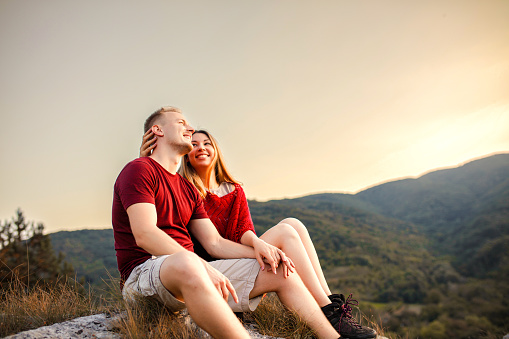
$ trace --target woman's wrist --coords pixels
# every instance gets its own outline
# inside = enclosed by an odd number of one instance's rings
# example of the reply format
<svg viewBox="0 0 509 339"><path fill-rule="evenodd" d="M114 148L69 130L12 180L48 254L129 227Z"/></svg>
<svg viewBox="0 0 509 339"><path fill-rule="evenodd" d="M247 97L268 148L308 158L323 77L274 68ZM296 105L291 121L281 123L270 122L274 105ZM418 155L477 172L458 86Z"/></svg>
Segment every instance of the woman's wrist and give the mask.
<svg viewBox="0 0 509 339"><path fill-rule="evenodd" d="M254 246L257 240L261 240L252 232L250 231L246 231L242 236L240 240L241 243L243 244L254 248Z"/></svg>

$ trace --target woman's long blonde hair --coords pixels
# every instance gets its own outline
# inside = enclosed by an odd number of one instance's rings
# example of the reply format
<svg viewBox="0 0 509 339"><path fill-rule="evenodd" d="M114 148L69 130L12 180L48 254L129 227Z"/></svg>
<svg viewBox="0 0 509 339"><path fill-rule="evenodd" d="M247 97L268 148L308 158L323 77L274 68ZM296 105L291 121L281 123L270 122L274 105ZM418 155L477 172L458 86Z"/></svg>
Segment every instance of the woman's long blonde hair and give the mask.
<svg viewBox="0 0 509 339"><path fill-rule="evenodd" d="M204 130L197 130L192 134L201 133L208 137L215 151L215 156L213 160L213 165L211 166L215 171L215 179L219 185L224 182L230 182L228 183L238 184L239 182L235 180L226 167L223 156L214 137L208 132ZM183 157L178 173L192 183L196 187L203 199L207 194L207 188L194 168L190 165L188 153ZM206 174L209 175L210 172Z"/></svg>

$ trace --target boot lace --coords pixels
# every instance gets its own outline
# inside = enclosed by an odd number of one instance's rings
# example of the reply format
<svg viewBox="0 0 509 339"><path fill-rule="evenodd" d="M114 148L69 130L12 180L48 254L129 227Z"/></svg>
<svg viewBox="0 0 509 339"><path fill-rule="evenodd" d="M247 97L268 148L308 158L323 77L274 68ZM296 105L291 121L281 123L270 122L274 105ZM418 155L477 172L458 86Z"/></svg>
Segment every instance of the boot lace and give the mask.
<svg viewBox="0 0 509 339"><path fill-rule="evenodd" d="M340 327L343 319L351 326L359 329L363 327L359 324L357 322L353 317L351 313L352 309L350 305L354 306L358 306L358 301L352 298L352 294L350 294L343 304L342 304L340 308L341 310L341 314L339 324L339 329Z"/></svg>

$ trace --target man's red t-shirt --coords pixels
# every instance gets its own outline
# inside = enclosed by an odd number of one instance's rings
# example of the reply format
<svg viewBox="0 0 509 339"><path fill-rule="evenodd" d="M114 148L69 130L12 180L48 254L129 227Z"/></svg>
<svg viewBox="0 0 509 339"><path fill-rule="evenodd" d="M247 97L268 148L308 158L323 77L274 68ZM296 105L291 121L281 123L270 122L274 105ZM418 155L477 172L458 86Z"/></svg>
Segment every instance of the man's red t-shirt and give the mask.
<svg viewBox="0 0 509 339"><path fill-rule="evenodd" d="M157 213L157 226L186 249L193 251L193 246L187 226L190 220L208 218L199 193L193 185L178 174L171 174L156 161L148 157L143 157L134 160L127 164L119 175L115 183L112 211L112 219L118 268L120 272L122 281L125 281L136 266L151 258L151 254L136 245L126 210L130 206L137 203L151 203L155 205Z"/></svg>

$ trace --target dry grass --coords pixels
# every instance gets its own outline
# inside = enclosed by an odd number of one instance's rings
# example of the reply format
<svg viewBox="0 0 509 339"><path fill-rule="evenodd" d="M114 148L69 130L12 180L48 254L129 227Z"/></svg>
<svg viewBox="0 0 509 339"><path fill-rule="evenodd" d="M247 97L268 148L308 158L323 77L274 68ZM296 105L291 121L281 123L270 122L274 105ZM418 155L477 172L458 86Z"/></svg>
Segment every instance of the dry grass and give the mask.
<svg viewBox="0 0 509 339"><path fill-rule="evenodd" d="M102 293L106 295L105 300L105 307L108 311L119 315L113 323L115 329L122 337L132 339L151 338L149 339L166 338L179 338L194 339L203 338L205 333L195 325L191 325L189 317L185 317L183 313L174 313L157 301L149 298L139 297L134 302L128 303L123 299L118 279L112 278L110 274L109 280L105 282L108 288Z"/></svg>
<svg viewBox="0 0 509 339"><path fill-rule="evenodd" d="M139 298L135 303L127 304L123 302L124 316L117 319L115 326L123 337L132 339L145 338L186 338L193 339L210 338L207 334L191 322L189 317L182 313L173 313L158 302L147 298ZM259 333L270 336L289 338L316 338L311 329L302 322L296 314L285 309L275 294L270 294L262 300L255 312L243 314L245 321L254 324Z"/></svg>
<svg viewBox="0 0 509 339"><path fill-rule="evenodd" d="M139 298L136 303L126 305L126 309L123 317L119 317L116 324L119 333L125 338L135 339L148 338L152 339L167 338L182 338L195 339L202 338L207 335L196 326L192 326L189 318L182 313L175 313L170 311L160 303L154 300L147 298Z"/></svg>
<svg viewBox="0 0 509 339"><path fill-rule="evenodd" d="M357 310L357 315L356 319L358 323L368 327L372 328L377 332L378 336L381 336L386 337L385 330L381 324L382 324L382 319L378 318L377 320L376 317L372 315L368 316L364 314L358 309ZM388 339L394 339L389 336Z"/></svg>
<svg viewBox="0 0 509 339"><path fill-rule="evenodd" d="M75 281L70 279L59 281L53 285L49 285L39 284L30 288L21 283L19 279L14 278L6 289L0 290L0 337L64 321L99 312L92 299L90 293L86 293L85 289Z"/></svg>
<svg viewBox="0 0 509 339"><path fill-rule="evenodd" d="M189 317L182 313L173 313L157 301L146 298L141 298L135 303L128 305L122 298L119 286L118 279L110 278L104 291L99 303L79 284L74 281L60 282L50 286L36 286L29 289L17 280L13 280L8 289L0 291L0 337L39 327L72 319L83 316L104 312L116 314L121 314L114 323L115 330L124 338L183 338L194 339L211 338L207 334L190 321ZM244 320L253 324L261 334L270 336L288 338L316 338L312 330L294 313L285 308L274 293L269 293L254 312L244 314ZM358 318L362 317L363 323L376 329L379 334L383 334L383 330L372 315L370 319L357 310L356 314Z"/></svg>
<svg viewBox="0 0 509 339"><path fill-rule="evenodd" d="M250 315L246 314L246 317L252 317L257 325L258 330L261 334L278 337L289 338L316 338L312 330L301 320L297 314L285 308L274 293L269 293L262 301L255 311Z"/></svg>

